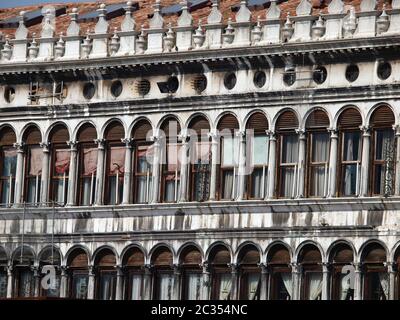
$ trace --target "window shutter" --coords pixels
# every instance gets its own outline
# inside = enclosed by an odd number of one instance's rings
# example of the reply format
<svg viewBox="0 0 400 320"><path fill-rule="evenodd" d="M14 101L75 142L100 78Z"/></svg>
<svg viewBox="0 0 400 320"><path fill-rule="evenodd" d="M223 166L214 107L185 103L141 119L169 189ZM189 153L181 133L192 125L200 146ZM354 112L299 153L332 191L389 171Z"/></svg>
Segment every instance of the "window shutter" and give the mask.
<svg viewBox="0 0 400 320"><path fill-rule="evenodd" d="M327 115L323 110L318 109L314 111L308 116L306 123L306 128L328 128L330 124L330 123L329 119Z"/></svg>
<svg viewBox="0 0 400 320"><path fill-rule="evenodd" d="M135 126L132 133L132 136L134 140L146 140L147 135L152 132L152 128L149 122L145 120L140 120Z"/></svg>
<svg viewBox="0 0 400 320"><path fill-rule="evenodd" d="M167 248L160 248L156 250L157 251L153 254L152 261L153 265L158 266L172 266L173 262L172 252Z"/></svg>
<svg viewBox="0 0 400 320"><path fill-rule="evenodd" d="M342 113L339 118L339 128L358 128L361 124L362 126L362 119L360 114L358 110L354 108L349 108L342 112Z"/></svg>
<svg viewBox="0 0 400 320"><path fill-rule="evenodd" d="M108 125L106 132L105 133L105 139L108 141L116 141L121 142L121 139L123 139L125 134L124 131L122 124L116 121L115 121Z"/></svg>
<svg viewBox="0 0 400 320"><path fill-rule="evenodd" d="M26 144L31 145L36 145L41 143L42 141L41 133L39 129L35 126L31 126L25 131L23 140Z"/></svg>
<svg viewBox="0 0 400 320"><path fill-rule="evenodd" d="M88 265L88 259L87 255L83 250L79 249L77 250L74 251L76 252L71 253L69 258L68 260L70 261L68 265L73 268L86 268Z"/></svg>
<svg viewBox="0 0 400 320"><path fill-rule="evenodd" d="M231 114L227 114L221 118L218 124L218 130L228 129L232 131L236 129L237 131L239 128L239 124L235 116Z"/></svg>
<svg viewBox="0 0 400 320"><path fill-rule="evenodd" d="M116 259L114 253L110 250L106 249L99 253L96 259L97 261L96 265L100 267L114 267L116 264Z"/></svg>
<svg viewBox="0 0 400 320"><path fill-rule="evenodd" d="M230 253L227 248L226 248L223 246L217 246L213 251L211 255L210 260L212 264L227 264L231 262L231 258Z"/></svg>
<svg viewBox="0 0 400 320"><path fill-rule="evenodd" d="M196 248L189 248L182 253L181 263L185 265L198 265L202 263L202 259L200 251Z"/></svg>
<svg viewBox="0 0 400 320"><path fill-rule="evenodd" d="M340 245L334 250L333 261L335 263L349 263L353 262L353 251L349 246L345 245Z"/></svg>
<svg viewBox="0 0 400 320"><path fill-rule="evenodd" d="M68 140L69 142L69 135L68 130L65 126L61 125L56 125L52 130L51 134L50 135L50 140L52 144L62 143L65 144Z"/></svg>
<svg viewBox="0 0 400 320"><path fill-rule="evenodd" d="M386 106L382 106L378 108L373 112L370 122L371 126L389 126L394 125L395 121L394 115L393 112L390 107Z"/></svg>
<svg viewBox="0 0 400 320"><path fill-rule="evenodd" d="M287 110L289 111L285 111L279 116L276 127L276 130L293 130L298 128L299 126L298 120L296 114L292 111Z"/></svg>
<svg viewBox="0 0 400 320"><path fill-rule="evenodd" d="M275 245L275 246L271 248L269 253L268 256L268 262L272 264L290 264L290 254L288 250L285 246L281 245Z"/></svg>
<svg viewBox="0 0 400 320"><path fill-rule="evenodd" d="M312 245L308 245L303 248L300 253L300 257L299 262L305 264L313 264L320 263L322 260L321 254L319 250L319 249Z"/></svg>
<svg viewBox="0 0 400 320"><path fill-rule="evenodd" d="M267 119L264 114L260 113L262 112L258 112L256 113L255 113L249 118L247 122L246 129L253 129L255 134L265 134L265 131L268 130L268 123Z"/></svg>
<svg viewBox="0 0 400 320"><path fill-rule="evenodd" d="M0 130L0 146L9 146L13 145L16 141L16 136L12 128L8 127L5 127Z"/></svg>
<svg viewBox="0 0 400 320"><path fill-rule="evenodd" d="M96 130L94 126L90 124L84 124L79 130L79 132L77 136L77 140L80 142L91 142L93 143L96 138L97 140L97 134Z"/></svg>
<svg viewBox="0 0 400 320"><path fill-rule="evenodd" d="M208 121L205 117L201 116L198 116L191 120L189 127L191 130L196 132L197 136L201 136L202 131L203 131L203 135L206 130L210 131L210 126Z"/></svg>
<svg viewBox="0 0 400 320"><path fill-rule="evenodd" d="M239 263L241 264L250 265L257 265L260 261L260 255L258 250L254 247L247 247L242 250L241 255L239 259Z"/></svg>
<svg viewBox="0 0 400 320"><path fill-rule="evenodd" d="M170 118L165 120L164 119L163 125L162 123L161 129L164 133L167 138L173 134L179 135L181 131L181 128L179 122L174 118ZM176 132L172 132L175 131L176 129ZM171 133L170 131L171 129Z"/></svg>
<svg viewBox="0 0 400 320"><path fill-rule="evenodd" d="M362 262L367 263L382 263L386 262L386 254L385 250L381 245L377 244L372 244L365 249L365 253L364 258Z"/></svg>
<svg viewBox="0 0 400 320"><path fill-rule="evenodd" d="M142 251L140 249L136 248L132 248L126 253L125 258L124 266L132 267L136 267L143 266L144 264L144 255Z"/></svg>

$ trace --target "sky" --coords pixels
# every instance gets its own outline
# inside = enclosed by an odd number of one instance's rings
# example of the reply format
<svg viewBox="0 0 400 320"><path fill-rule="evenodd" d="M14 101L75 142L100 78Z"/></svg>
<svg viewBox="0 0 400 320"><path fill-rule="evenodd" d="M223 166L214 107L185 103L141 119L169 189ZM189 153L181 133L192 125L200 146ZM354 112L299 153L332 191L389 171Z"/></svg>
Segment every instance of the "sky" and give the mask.
<svg viewBox="0 0 400 320"><path fill-rule="evenodd" d="M77 2L75 3L86 2L96 2L92 0L0 0L0 8L6 8L22 6L28 6L41 4L56 3L70 3Z"/></svg>

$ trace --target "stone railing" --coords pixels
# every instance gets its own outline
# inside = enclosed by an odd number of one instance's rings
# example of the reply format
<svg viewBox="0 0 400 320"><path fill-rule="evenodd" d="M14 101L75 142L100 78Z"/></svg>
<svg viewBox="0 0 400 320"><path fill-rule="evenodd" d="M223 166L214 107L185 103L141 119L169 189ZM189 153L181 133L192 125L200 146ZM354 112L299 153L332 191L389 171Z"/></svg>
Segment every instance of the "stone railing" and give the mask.
<svg viewBox="0 0 400 320"><path fill-rule="evenodd" d="M275 0L271 0L271 4L264 17L259 17L255 23L251 21L251 13L245 0L240 2L240 7L233 22L230 18L224 25L218 2L214 0L206 23L200 21L195 26L186 1L181 1L182 11L176 26L165 25L161 12L160 0L157 0L154 6L154 13L147 28L141 26L138 32L132 15L133 7L129 1L125 8L126 13L120 27L111 32L106 16L106 6L102 3L98 9L98 20L93 32L88 31L82 36L78 20L78 10L74 8L70 14L71 21L65 35L61 34L56 37L51 10L46 11L40 36L28 37L28 30L24 23L24 11L19 15L19 26L14 39L6 38L2 45L0 64L50 61L55 60L72 60L166 53L236 47L265 46L274 44L336 40L343 39L376 37L400 34L400 0L393 0L391 10L376 11L376 0L362 0L359 12L355 12L355 8L351 6L346 10L342 0L332 0L328 8L328 13L317 16L312 16L312 6L309 0L302 0L296 9L296 16L287 16L286 21L280 20L281 12Z"/></svg>

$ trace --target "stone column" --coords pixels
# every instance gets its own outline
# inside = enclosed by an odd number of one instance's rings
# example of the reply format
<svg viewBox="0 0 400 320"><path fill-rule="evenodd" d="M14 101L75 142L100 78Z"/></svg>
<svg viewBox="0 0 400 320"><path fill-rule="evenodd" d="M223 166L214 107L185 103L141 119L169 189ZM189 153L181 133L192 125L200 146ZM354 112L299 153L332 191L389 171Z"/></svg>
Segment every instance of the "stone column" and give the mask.
<svg viewBox="0 0 400 320"><path fill-rule="evenodd" d="M181 272L180 267L178 264L174 264L173 268L174 272L174 279L173 298L171 299L176 300L181 300L182 296L181 291Z"/></svg>
<svg viewBox="0 0 400 320"><path fill-rule="evenodd" d="M43 150L42 168L41 181L41 194L40 201L42 206L48 206L48 191L50 176L49 178L50 156L50 143L42 142L40 146Z"/></svg>
<svg viewBox="0 0 400 320"><path fill-rule="evenodd" d="M68 295L68 281L67 266L63 265L60 269L61 269L61 273L60 292L60 297L62 298L66 298Z"/></svg>
<svg viewBox="0 0 400 320"><path fill-rule="evenodd" d="M298 134L299 144L298 168L297 187L297 191L298 189L297 196L295 192L295 197L302 198L304 197L305 191L305 171L306 163L305 165L306 157L306 135L304 130L302 129L297 129L296 132Z"/></svg>
<svg viewBox="0 0 400 320"><path fill-rule="evenodd" d="M131 193L132 169L133 147L133 139L131 138L120 139L126 146L126 150L124 168L125 172L124 173L123 198L122 203L124 205L131 203Z"/></svg>
<svg viewBox="0 0 400 320"><path fill-rule="evenodd" d="M76 205L76 201L77 179L78 175L77 160L77 146L78 142L76 141L68 141L66 145L70 146L70 154L71 152L70 161L69 173L68 182L67 203L67 206L72 206Z"/></svg>
<svg viewBox="0 0 400 320"><path fill-rule="evenodd" d="M95 277L94 266L90 265L89 267L88 265L88 284L87 295L87 299L92 300L95 298Z"/></svg>
<svg viewBox="0 0 400 320"><path fill-rule="evenodd" d="M143 299L146 300L152 300L152 295L151 297L152 291L152 267L150 264L146 264L144 267L144 275L143 294Z"/></svg>
<svg viewBox="0 0 400 320"><path fill-rule="evenodd" d="M246 134L244 131L240 131L235 134L239 137L239 153L238 174L238 183L236 200L242 200L245 198L245 194L246 172Z"/></svg>
<svg viewBox="0 0 400 320"><path fill-rule="evenodd" d="M34 279L34 297L39 297L40 295L40 273L39 266L33 266L32 268Z"/></svg>
<svg viewBox="0 0 400 320"><path fill-rule="evenodd" d="M116 268L117 272L116 287L116 294L115 299L118 300L123 300L123 276L124 276L122 267L121 265L117 265Z"/></svg>
<svg viewBox="0 0 400 320"><path fill-rule="evenodd" d="M394 158L395 162L395 184L394 182L395 188L394 193L396 196L400 195L400 126L396 125L392 127L395 131L395 138L396 154Z"/></svg>
<svg viewBox="0 0 400 320"><path fill-rule="evenodd" d="M188 192L189 186L188 188L189 170L190 159L189 150L189 141L190 137L187 135L180 135L179 137L182 142L181 151L180 155L181 155L180 179L180 193L178 196L178 201L181 202L186 202L188 198Z"/></svg>
<svg viewBox="0 0 400 320"><path fill-rule="evenodd" d="M389 262L387 263L389 278L389 293L388 300L395 300L395 295L396 297L395 291L396 287L395 283L396 275L396 270L394 262Z"/></svg>
<svg viewBox="0 0 400 320"><path fill-rule="evenodd" d="M363 296L362 291L362 277L361 264L359 263L354 263L354 269L355 267L354 274L354 300L362 300Z"/></svg>
<svg viewBox="0 0 400 320"><path fill-rule="evenodd" d="M201 297L202 300L209 300L211 297L211 284L210 267L208 263L209 262L203 262L202 266L203 270L202 277L203 275L203 283Z"/></svg>
<svg viewBox="0 0 400 320"><path fill-rule="evenodd" d="M292 285L293 291L291 295L291 299L294 300L300 300L301 298L302 272L302 267L300 264L294 263L292 265Z"/></svg>
<svg viewBox="0 0 400 320"><path fill-rule="evenodd" d="M95 199L95 204L98 205L102 205L103 201L104 179L105 179L104 174L104 170L105 170L104 166L105 156L105 140L103 139L96 139L95 142L98 146L98 158L97 163L96 178Z"/></svg>
<svg viewBox="0 0 400 320"><path fill-rule="evenodd" d="M336 175L337 169L338 147L338 133L336 129L331 128L327 130L330 132L330 148L329 169L329 177L328 192L327 197L331 198L336 196L336 182L337 178Z"/></svg>
<svg viewBox="0 0 400 320"><path fill-rule="evenodd" d="M261 271L260 282L260 300L267 300L268 298L268 287L267 282L269 277L268 274L268 268L267 264L263 263L260 263Z"/></svg>
<svg viewBox="0 0 400 320"><path fill-rule="evenodd" d="M322 264L322 270L323 274L322 283L322 289L321 300L329 300L330 298L330 293L329 295L330 290L329 283L329 264L325 262L323 263Z"/></svg>
<svg viewBox="0 0 400 320"><path fill-rule="evenodd" d="M161 146L163 141L161 136L154 136L150 138L153 142L153 148L154 152L153 161L153 178L152 176L153 184L153 188L152 203L156 203L160 202L160 183L161 185L160 169L162 162L162 156L161 152L162 150Z"/></svg>
<svg viewBox="0 0 400 320"><path fill-rule="evenodd" d="M239 269L239 265L235 263L230 264L231 270L232 279L232 283L230 299L233 300L237 300L239 299L238 284L238 278L239 278L238 274Z"/></svg>
<svg viewBox="0 0 400 320"><path fill-rule="evenodd" d="M7 298L12 298L13 290L13 267L10 263L7 267Z"/></svg>
<svg viewBox="0 0 400 320"><path fill-rule="evenodd" d="M268 185L267 187L268 189L266 197L268 199L273 199L275 195L275 187L276 165L276 137L275 133L269 130L268 129L267 134L269 137L269 144L270 142L269 151L268 172Z"/></svg>
<svg viewBox="0 0 400 320"><path fill-rule="evenodd" d="M359 195L365 197L369 196L368 195L369 176L370 174L369 170L370 154L370 139L371 135L370 132L370 128L366 126L359 127L363 133L362 135L363 137L362 154L361 167L361 171L360 180L357 184L361 186L361 188L358 194Z"/></svg>
<svg viewBox="0 0 400 320"><path fill-rule="evenodd" d="M219 136L218 134L215 130L214 132L210 132L209 135L211 138L211 168L210 189L210 196L209 200L211 201L215 201L216 200L216 196L217 180L218 182L217 175L217 171L219 159L219 152L218 148L219 144Z"/></svg>
<svg viewBox="0 0 400 320"><path fill-rule="evenodd" d="M24 145L21 141L21 143L14 143L14 146L17 150L17 157L16 172L14 194L14 203L17 205L21 204L23 201L22 197L23 193L24 177Z"/></svg>

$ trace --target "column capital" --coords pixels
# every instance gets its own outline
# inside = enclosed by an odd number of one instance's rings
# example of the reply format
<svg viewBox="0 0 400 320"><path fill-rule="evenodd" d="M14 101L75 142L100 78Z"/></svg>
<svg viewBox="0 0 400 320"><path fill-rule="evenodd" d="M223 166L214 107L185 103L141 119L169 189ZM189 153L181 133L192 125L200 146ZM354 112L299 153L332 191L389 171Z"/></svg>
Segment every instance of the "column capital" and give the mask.
<svg viewBox="0 0 400 320"><path fill-rule="evenodd" d="M268 274L269 272L268 268L268 264L263 262L257 264L261 269L261 273L264 274Z"/></svg>
<svg viewBox="0 0 400 320"><path fill-rule="evenodd" d="M114 268L115 268L117 272L117 276L123 276L124 267L122 265L118 264L119 265L115 265Z"/></svg>
<svg viewBox="0 0 400 320"><path fill-rule="evenodd" d="M7 270L7 275L10 276L12 275L13 270L13 266L14 265L10 264L6 266Z"/></svg>
<svg viewBox="0 0 400 320"><path fill-rule="evenodd" d="M39 266L35 265L33 266L31 266L31 270L33 271L34 277L39 277L40 273L39 275Z"/></svg>
<svg viewBox="0 0 400 320"><path fill-rule="evenodd" d="M62 265L60 266L61 276L66 276L67 272L69 267L66 265Z"/></svg>
<svg viewBox="0 0 400 320"><path fill-rule="evenodd" d="M95 274L95 266L93 265L89 265L88 268L88 275L90 276L94 276Z"/></svg>
<svg viewBox="0 0 400 320"><path fill-rule="evenodd" d="M270 140L276 141L276 133L274 131L270 130L266 130L265 132L267 136L268 136Z"/></svg>
<svg viewBox="0 0 400 320"><path fill-rule="evenodd" d="M13 144L13 147L18 150L16 151L19 153L24 153L25 149L25 143L23 142L17 142Z"/></svg>
<svg viewBox="0 0 400 320"><path fill-rule="evenodd" d="M299 139L301 140L305 140L306 138L305 132L306 133L305 129L301 128L297 128L299 129L295 129L295 132L299 135Z"/></svg>
<svg viewBox="0 0 400 320"><path fill-rule="evenodd" d="M246 136L246 131L235 131L235 136L239 138L240 139L244 139Z"/></svg>
<svg viewBox="0 0 400 320"><path fill-rule="evenodd" d="M66 142L69 147L70 147L71 151L76 152L77 150L77 146L79 142L77 141L71 141L73 140L69 141Z"/></svg>
<svg viewBox="0 0 400 320"><path fill-rule="evenodd" d="M176 275L180 275L181 273L181 267L180 265L175 263L172 267L173 267L173 273Z"/></svg>
<svg viewBox="0 0 400 320"><path fill-rule="evenodd" d="M328 262L322 262L321 264L323 273L329 272L329 268L331 264Z"/></svg>
<svg viewBox="0 0 400 320"><path fill-rule="evenodd" d="M296 273L297 274L301 273L302 269L302 265L298 263L294 262L290 263L289 266L291 266L292 270L292 273Z"/></svg>
<svg viewBox="0 0 400 320"><path fill-rule="evenodd" d="M217 143L220 136L219 132L217 130L212 130L214 131L210 131L208 134L208 137L212 139L212 143Z"/></svg>
<svg viewBox="0 0 400 320"><path fill-rule="evenodd" d="M52 143L48 142L42 142L39 144L40 146L43 150L43 152L49 152L50 150L50 144Z"/></svg>
<svg viewBox="0 0 400 320"><path fill-rule="evenodd" d="M123 138L122 137L121 142L125 144L126 148L130 149L131 148L133 147L133 140L134 142L133 138Z"/></svg>
<svg viewBox="0 0 400 320"><path fill-rule="evenodd" d="M209 273L210 271L210 265L208 261L205 261L199 266L203 269L203 273Z"/></svg>
<svg viewBox="0 0 400 320"><path fill-rule="evenodd" d="M355 268L354 272L359 273L361 272L362 263L358 262L354 262L350 264L354 267L354 270Z"/></svg>
<svg viewBox="0 0 400 320"><path fill-rule="evenodd" d="M230 271L234 274L238 273L239 268L239 264L237 263L229 263L228 265L231 269L233 271Z"/></svg>
<svg viewBox="0 0 400 320"><path fill-rule="evenodd" d="M152 264L146 264L142 267L144 268L145 274L149 275L151 274L154 267Z"/></svg>
<svg viewBox="0 0 400 320"><path fill-rule="evenodd" d="M183 143L188 143L190 139L190 135L186 132L181 132L181 134L179 134L177 138L178 138L178 141L181 141Z"/></svg>
<svg viewBox="0 0 400 320"><path fill-rule="evenodd" d="M361 126L359 127L363 134L363 137L370 137L371 135L370 131L371 127L367 126Z"/></svg>
<svg viewBox="0 0 400 320"><path fill-rule="evenodd" d="M392 127L395 132L395 135L396 137L400 137L400 125L393 125Z"/></svg>
<svg viewBox="0 0 400 320"><path fill-rule="evenodd" d="M330 138L333 139L338 139L338 130L339 129L335 128L331 127L333 128L328 128L327 130L330 134Z"/></svg>
<svg viewBox="0 0 400 320"><path fill-rule="evenodd" d="M94 139L94 143L98 145L98 149L104 150L103 149L105 148L105 144L106 140L104 139Z"/></svg>

